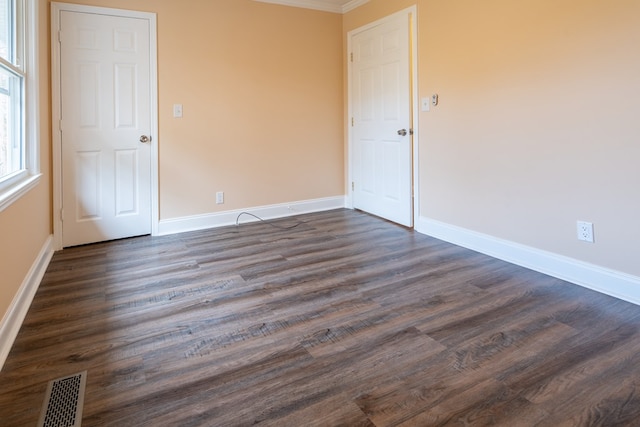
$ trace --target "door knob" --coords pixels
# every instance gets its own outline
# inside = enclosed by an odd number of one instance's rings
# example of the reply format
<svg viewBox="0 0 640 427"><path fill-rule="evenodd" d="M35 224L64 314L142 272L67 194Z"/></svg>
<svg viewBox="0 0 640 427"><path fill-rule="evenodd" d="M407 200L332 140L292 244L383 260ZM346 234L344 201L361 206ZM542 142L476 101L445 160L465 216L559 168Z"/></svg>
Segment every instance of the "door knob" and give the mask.
<svg viewBox="0 0 640 427"><path fill-rule="evenodd" d="M406 129L402 129L397 131L398 135L402 136L406 136L408 132L407 131Z"/></svg>
<svg viewBox="0 0 640 427"><path fill-rule="evenodd" d="M142 135L140 138L140 142L143 143L149 143L151 139L150 137L146 135Z"/></svg>

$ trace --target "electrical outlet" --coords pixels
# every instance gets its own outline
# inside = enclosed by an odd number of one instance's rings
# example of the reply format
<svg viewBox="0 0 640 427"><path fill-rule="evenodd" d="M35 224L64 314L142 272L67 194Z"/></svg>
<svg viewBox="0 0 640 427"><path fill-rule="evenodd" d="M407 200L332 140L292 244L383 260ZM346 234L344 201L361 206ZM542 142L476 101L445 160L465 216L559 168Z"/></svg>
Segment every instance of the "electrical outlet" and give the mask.
<svg viewBox="0 0 640 427"><path fill-rule="evenodd" d="M224 202L224 192L221 191L216 193L216 204L223 204Z"/></svg>
<svg viewBox="0 0 640 427"><path fill-rule="evenodd" d="M587 242L594 243L593 223L582 221L577 221L577 235L579 240Z"/></svg>

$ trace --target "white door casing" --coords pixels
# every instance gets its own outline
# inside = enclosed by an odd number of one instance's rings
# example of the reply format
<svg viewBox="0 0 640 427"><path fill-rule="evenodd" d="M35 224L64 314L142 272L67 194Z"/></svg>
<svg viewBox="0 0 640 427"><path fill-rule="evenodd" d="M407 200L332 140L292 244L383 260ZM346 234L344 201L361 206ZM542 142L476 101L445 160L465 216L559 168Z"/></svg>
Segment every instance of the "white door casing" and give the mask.
<svg viewBox="0 0 640 427"><path fill-rule="evenodd" d="M417 154L413 142L414 121L412 103L415 96L412 91L412 39L415 10L411 8L349 33L350 70L349 78L350 142L349 146L350 168L350 188L353 207L407 226L413 226L414 210L414 165Z"/></svg>
<svg viewBox="0 0 640 427"><path fill-rule="evenodd" d="M155 15L151 14L60 4L52 4L54 121L58 118L59 132L54 132L54 151L60 155L54 157L54 171L54 209L59 208L60 216L54 223L56 246L63 247L152 233L157 227L157 140L157 113L155 43ZM145 143L140 141L143 135L151 139Z"/></svg>

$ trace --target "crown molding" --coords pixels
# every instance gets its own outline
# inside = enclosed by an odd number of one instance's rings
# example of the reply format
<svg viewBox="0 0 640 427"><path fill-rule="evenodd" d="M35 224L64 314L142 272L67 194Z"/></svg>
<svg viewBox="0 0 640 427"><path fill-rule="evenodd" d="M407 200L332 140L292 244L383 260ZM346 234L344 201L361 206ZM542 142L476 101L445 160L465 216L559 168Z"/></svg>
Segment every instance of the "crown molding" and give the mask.
<svg viewBox="0 0 640 427"><path fill-rule="evenodd" d="M370 1L368 0L352 0L343 5L333 5L321 0L253 0L259 2L275 4L287 6L303 8L341 14L348 12Z"/></svg>
<svg viewBox="0 0 640 427"><path fill-rule="evenodd" d="M342 7L342 13L346 13L360 6L369 2L371 0L351 0Z"/></svg>

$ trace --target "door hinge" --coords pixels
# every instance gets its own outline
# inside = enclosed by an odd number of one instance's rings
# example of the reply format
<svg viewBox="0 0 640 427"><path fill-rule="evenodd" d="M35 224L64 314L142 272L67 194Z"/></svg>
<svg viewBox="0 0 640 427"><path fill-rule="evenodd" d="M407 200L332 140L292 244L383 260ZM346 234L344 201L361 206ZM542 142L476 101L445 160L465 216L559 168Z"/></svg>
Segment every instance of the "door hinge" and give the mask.
<svg viewBox="0 0 640 427"><path fill-rule="evenodd" d="M58 42L61 43L62 41L62 32L60 29L58 32Z"/></svg>
<svg viewBox="0 0 640 427"><path fill-rule="evenodd" d="M64 219L64 213L63 209L60 209L60 221L63 221Z"/></svg>
<svg viewBox="0 0 640 427"><path fill-rule="evenodd" d="M353 181L351 187L352 191L356 190L355 189L355 184Z"/></svg>
<svg viewBox="0 0 640 427"><path fill-rule="evenodd" d="M354 52L350 53L350 60L353 64L354 60L354 56L353 53Z"/></svg>
<svg viewBox="0 0 640 427"><path fill-rule="evenodd" d="M353 117L351 119L351 126L353 127L355 125L355 121Z"/></svg>
<svg viewBox="0 0 640 427"><path fill-rule="evenodd" d="M59 121L59 131L62 132L63 128L62 130L63 123L61 118Z"/></svg>

